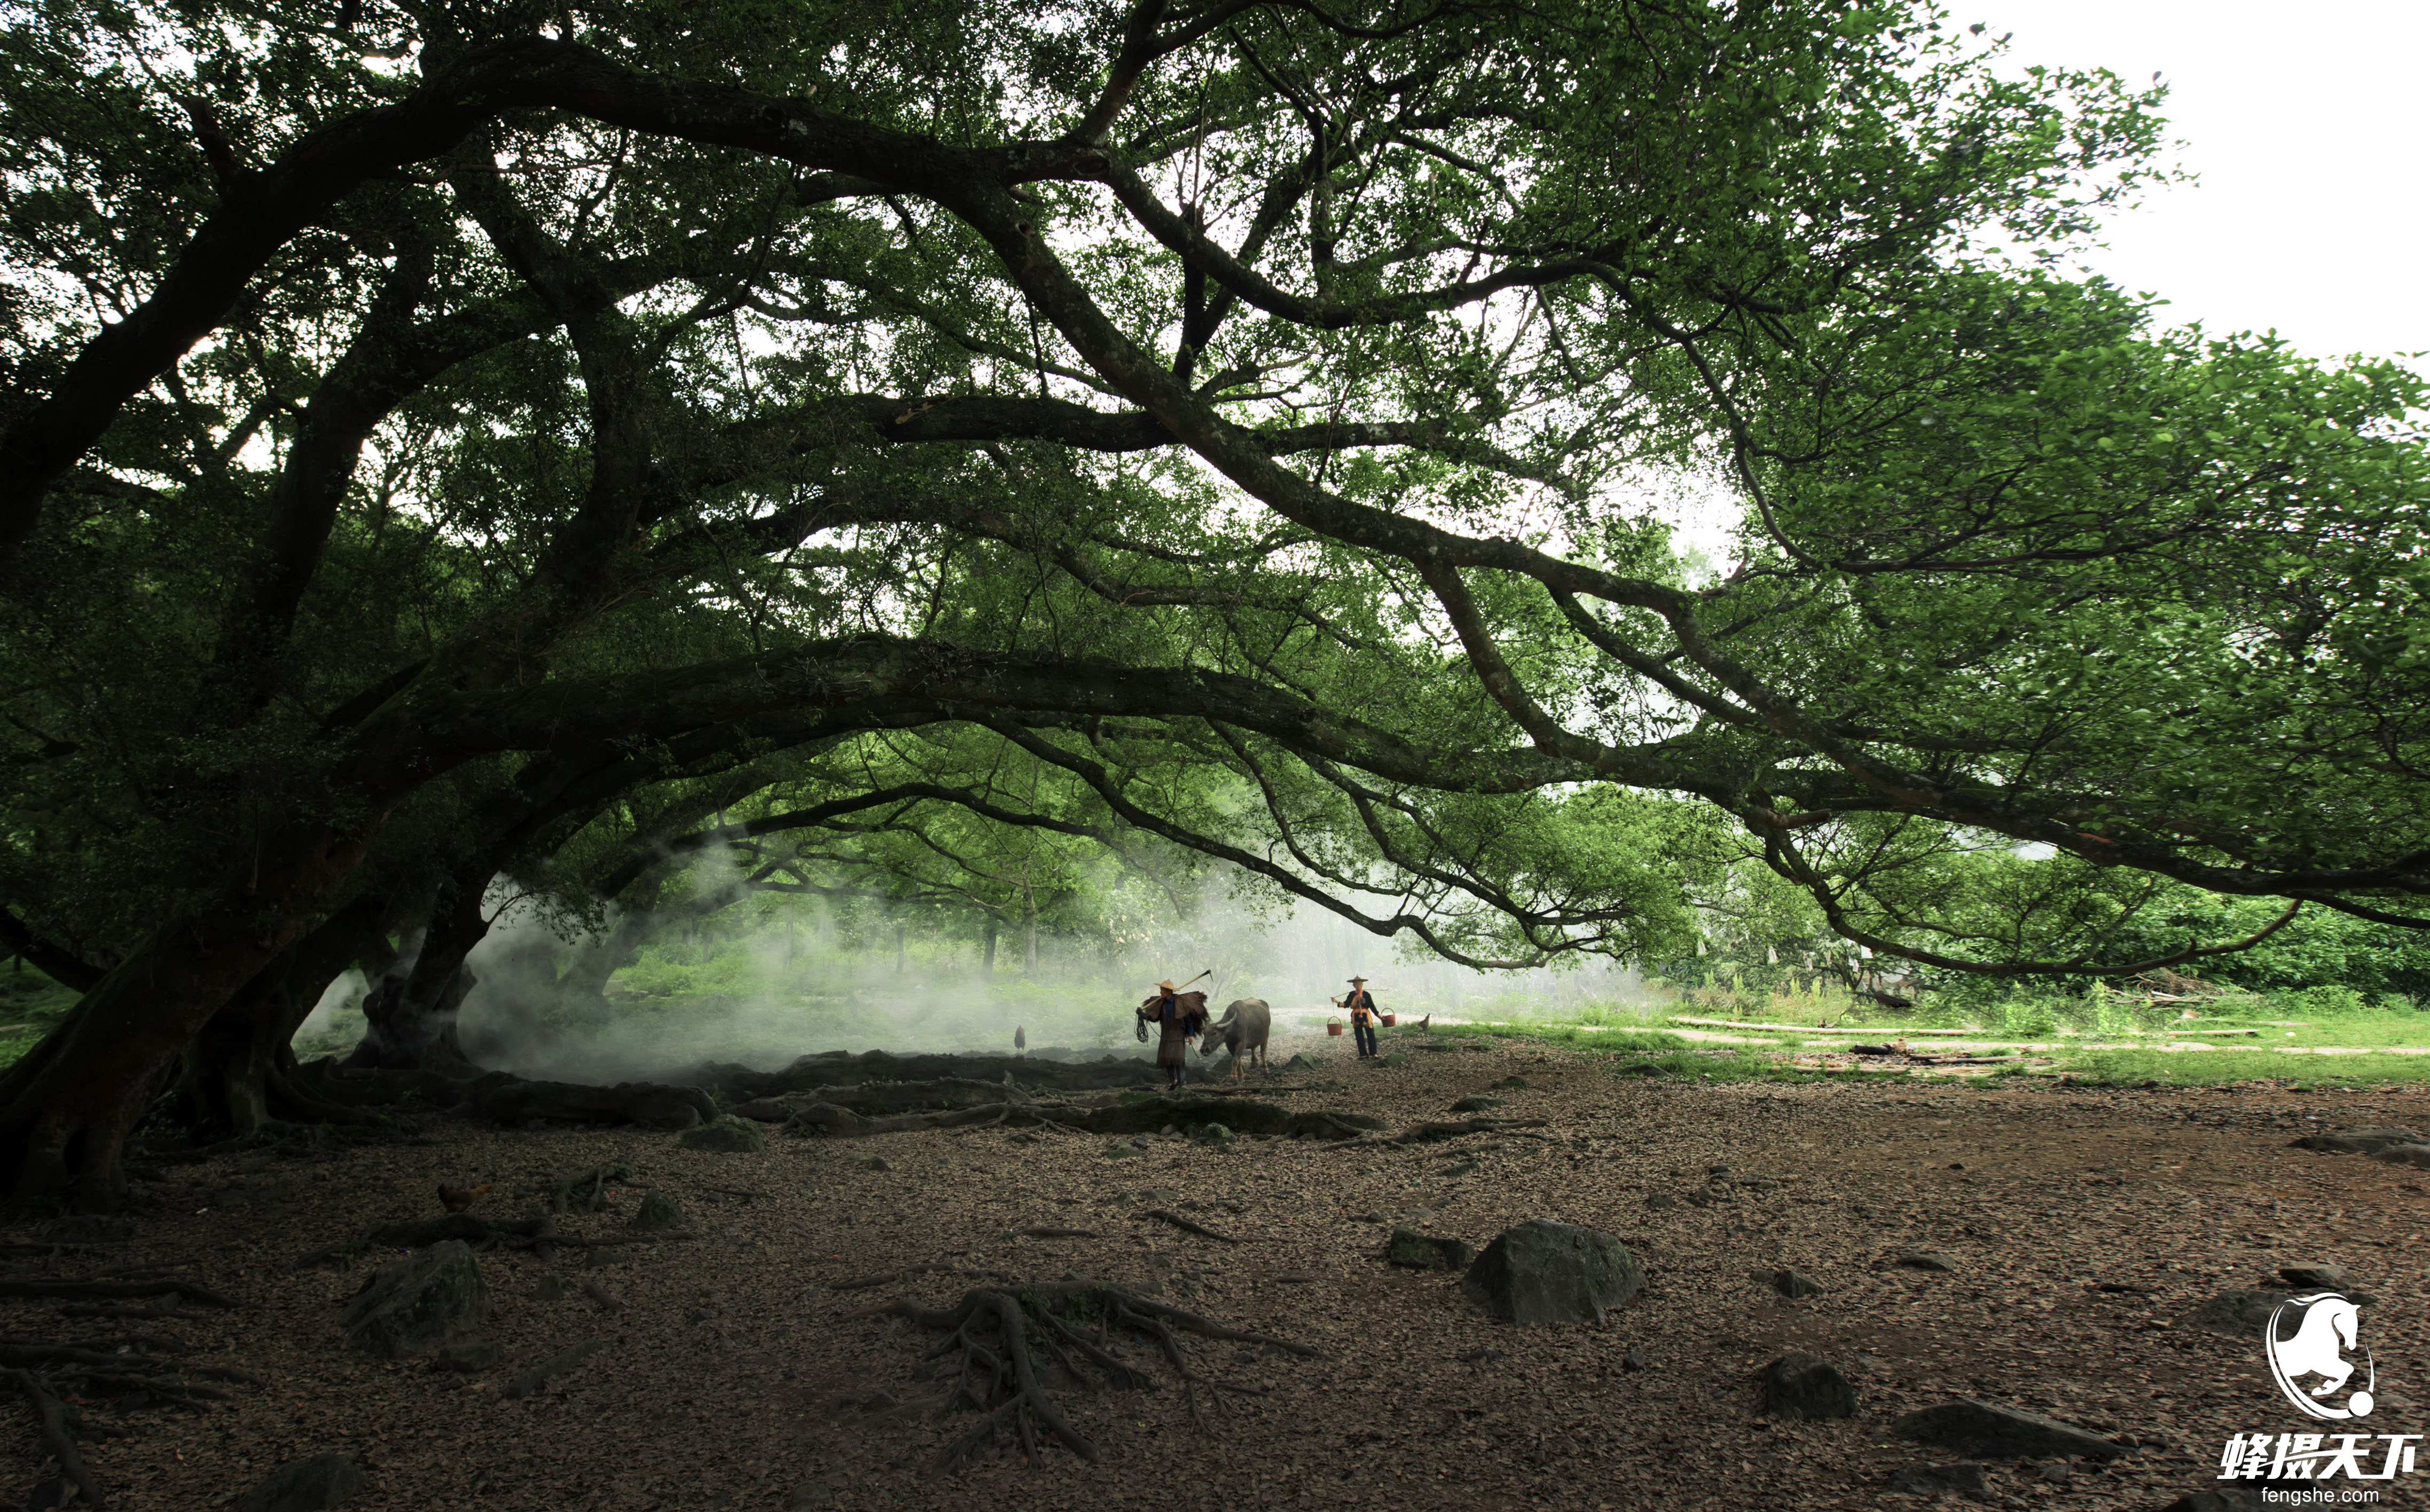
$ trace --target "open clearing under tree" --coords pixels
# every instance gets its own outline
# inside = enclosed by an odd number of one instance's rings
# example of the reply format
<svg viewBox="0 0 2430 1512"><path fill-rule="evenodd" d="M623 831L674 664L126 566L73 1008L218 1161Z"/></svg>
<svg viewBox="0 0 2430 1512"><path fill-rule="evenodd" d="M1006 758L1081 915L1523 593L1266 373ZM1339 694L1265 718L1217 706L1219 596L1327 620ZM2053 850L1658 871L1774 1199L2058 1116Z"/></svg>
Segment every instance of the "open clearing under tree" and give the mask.
<svg viewBox="0 0 2430 1512"><path fill-rule="evenodd" d="M1958 1395L2040 1412L2131 1447L2108 1462L1986 1461L1992 1505L2154 1509L2214 1481L2227 1435L2286 1426L2255 1338L2201 1326L2198 1306L2298 1262L2338 1263L2375 1303L2364 1314L2387 1432L2418 1429L2430 1367L2422 1254L2430 1172L2289 1147L2303 1132L2430 1122L2430 1090L2015 1088L1928 1082L1696 1084L1617 1073L1618 1061L1511 1039L1405 1039L1406 1065L1361 1067L1334 1048L1271 1102L1367 1115L1384 1130L1338 1140L1207 1135L1205 1114L1139 1137L1005 1123L857 1137L775 1135L760 1152L716 1153L641 1128L506 1132L442 1116L415 1143L222 1157L154 1172L130 1217L11 1230L0 1328L9 1339L143 1350L208 1401L196 1411L97 1376L81 1390L82 1461L113 1509L214 1508L284 1463L335 1452L367 1471L348 1508L603 1509L1257 1506L1789 1508L1926 1504L1889 1487L1899 1472L1961 1456L1896 1438L1892 1419ZM494 1316L438 1355L375 1360L345 1347L339 1310L396 1248L301 1263L386 1223L443 1217L434 1188L487 1185L471 1216L519 1223L477 1257ZM1603 1326L1506 1327L1460 1293L1457 1275L1386 1264L1394 1229L1476 1243L1533 1217L1616 1233L1647 1266L1647 1286ZM1789 1350L1821 1355L1856 1384L1858 1415L1845 1421L1767 1421L1756 1372ZM1041 1414L1009 1406L997 1378L1007 1306L1061 1316L1056 1347L1031 1351ZM1488 1088L1502 1101L1485 1133L1390 1143ZM58 1472L29 1436L10 1442L0 1485L17 1490ZM158 1281L145 1300L22 1293L108 1276ZM683 1227L635 1228L649 1191L673 1199ZM1822 1288L1790 1301L1776 1277L1788 1269ZM548 1195L622 1162L634 1175Z"/></svg>

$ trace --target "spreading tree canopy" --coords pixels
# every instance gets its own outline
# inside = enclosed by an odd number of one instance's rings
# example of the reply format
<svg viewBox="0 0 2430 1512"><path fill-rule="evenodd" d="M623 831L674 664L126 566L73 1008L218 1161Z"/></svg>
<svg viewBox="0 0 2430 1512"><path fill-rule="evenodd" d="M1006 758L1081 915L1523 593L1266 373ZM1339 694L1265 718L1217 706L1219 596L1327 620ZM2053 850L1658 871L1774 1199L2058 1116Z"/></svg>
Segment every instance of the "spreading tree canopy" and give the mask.
<svg viewBox="0 0 2430 1512"><path fill-rule="evenodd" d="M1673 951L1735 845L1870 949L1967 971L2120 972L2242 942L2126 927L2166 886L2418 925L2430 878L2421 380L2400 365L2314 362L2272 341L2162 331L2142 300L2057 273L2058 258L2161 165L2158 99L2102 74L2002 69L1997 46L1925 6L1638 0L1046 3L463 4L449 0L27 0L0 22L8 279L0 299L0 629L8 648L5 942L88 995L0 1084L0 1177L18 1200L113 1198L120 1140L169 1081L233 1122L336 1114L292 1080L285 1038L330 973L427 931L389 1055L449 1065L444 1010L494 876L629 899L699 846L822 835L896 881L1009 907L989 849L1025 830L1170 868L1192 856L1471 962ZM1981 856L2049 846L2036 903L1982 924ZM1718 571L1675 550L1665 512L1683 496L1733 514L1738 531Z"/></svg>

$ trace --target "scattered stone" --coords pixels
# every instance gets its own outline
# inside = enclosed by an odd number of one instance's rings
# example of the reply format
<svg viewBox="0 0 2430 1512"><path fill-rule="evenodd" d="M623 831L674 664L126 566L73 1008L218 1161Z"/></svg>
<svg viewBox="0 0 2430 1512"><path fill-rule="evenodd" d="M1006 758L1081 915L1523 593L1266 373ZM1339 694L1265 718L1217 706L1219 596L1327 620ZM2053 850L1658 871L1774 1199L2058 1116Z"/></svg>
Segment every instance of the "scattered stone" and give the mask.
<svg viewBox="0 0 2430 1512"><path fill-rule="evenodd" d="M1626 1352L1622 1360L1622 1369L1628 1372L1639 1372L1649 1369L1651 1364L1650 1359L1641 1349L1632 1348Z"/></svg>
<svg viewBox="0 0 2430 1512"><path fill-rule="evenodd" d="M1482 1112L1507 1105L1507 1099L1479 1093L1463 1097L1451 1105L1451 1111L1458 1113L1472 1113Z"/></svg>
<svg viewBox="0 0 2430 1512"><path fill-rule="evenodd" d="M1797 1299L1823 1293L1826 1288L1812 1279L1793 1270L1784 1269L1773 1272L1771 1278L1773 1286L1784 1297Z"/></svg>
<svg viewBox="0 0 2430 1512"><path fill-rule="evenodd" d="M518 1373L505 1388L504 1395L509 1399L520 1399L541 1389L550 1381L569 1371L604 1346L603 1339L592 1336Z"/></svg>
<svg viewBox="0 0 2430 1512"><path fill-rule="evenodd" d="M1958 1268L1956 1258L1942 1252L1917 1252L1902 1254L1895 1263L1901 1267L1943 1273L1956 1271Z"/></svg>
<svg viewBox="0 0 2430 1512"><path fill-rule="evenodd" d="M1649 1207L1659 1209L1673 1208L1679 1205L1680 1198L1668 1192L1656 1191L1649 1194L1646 1201Z"/></svg>
<svg viewBox="0 0 2430 1512"><path fill-rule="evenodd" d="M1462 1363L1486 1363L1507 1358L1506 1354L1502 1352L1487 1348L1479 1348L1466 1353L1458 1357Z"/></svg>
<svg viewBox="0 0 2430 1512"><path fill-rule="evenodd" d="M1625 1304L1643 1286L1642 1267L1619 1239L1599 1230L1537 1219L1504 1231L1481 1254L1464 1275L1461 1289L1500 1319L1520 1325L1564 1321L1603 1323L1608 1310Z"/></svg>
<svg viewBox="0 0 2430 1512"><path fill-rule="evenodd" d="M1391 1234L1385 1257L1393 1265L1430 1271L1463 1271L1474 1257L1473 1248L1462 1239L1423 1235L1407 1228L1395 1228Z"/></svg>
<svg viewBox="0 0 2430 1512"><path fill-rule="evenodd" d="M678 1203L665 1192L654 1188L644 1194L631 1221L633 1229L647 1232L658 1232L683 1227L687 1219Z"/></svg>
<svg viewBox="0 0 2430 1512"><path fill-rule="evenodd" d="M431 1358L431 1369L464 1373L474 1373L491 1369L503 1354L503 1346L495 1340L470 1340L443 1346L435 1352Z"/></svg>
<svg viewBox="0 0 2430 1512"><path fill-rule="evenodd" d="M1121 1140L1107 1147L1104 1153L1107 1158L1118 1159L1136 1157L1145 1154L1145 1146L1131 1140Z"/></svg>
<svg viewBox="0 0 2430 1512"><path fill-rule="evenodd" d="M2342 1290L2348 1286L2348 1273L2342 1266L2326 1263L2304 1263L2282 1267L2278 1272L2281 1278L2296 1288Z"/></svg>
<svg viewBox="0 0 2430 1512"><path fill-rule="evenodd" d="M420 1354L481 1326L491 1307L486 1285L469 1247L462 1240L448 1240L383 1266L346 1304L340 1320L352 1347L379 1357L397 1358Z"/></svg>
<svg viewBox="0 0 2430 1512"><path fill-rule="evenodd" d="M1954 1491L1980 1496L1989 1494L1985 1466L1962 1462L1949 1465L1907 1467L1895 1471L1890 1475L1888 1489L1934 1498Z"/></svg>
<svg viewBox="0 0 2430 1512"><path fill-rule="evenodd" d="M1974 1454L2006 1457L2083 1456L2107 1460L2120 1454L2120 1447L2109 1439L2041 1415L1964 1397L1902 1416L1891 1426L1902 1435L1927 1442L1941 1443Z"/></svg>
<svg viewBox="0 0 2430 1512"><path fill-rule="evenodd" d="M348 1459L336 1454L322 1454L280 1466L233 1504L233 1512L321 1512L340 1506L362 1490L363 1472Z"/></svg>
<svg viewBox="0 0 2430 1512"><path fill-rule="evenodd" d="M2052 1484L2064 1484L2072 1478L2072 1469L2065 1460L2056 1460L2042 1467L2039 1478L2041 1482Z"/></svg>
<svg viewBox="0 0 2430 1512"><path fill-rule="evenodd" d="M1757 1375L1763 1386L1763 1411L1772 1417L1793 1420L1830 1420L1853 1417L1856 1409L1856 1388L1839 1371L1814 1355L1791 1351L1765 1367Z"/></svg>
<svg viewBox="0 0 2430 1512"><path fill-rule="evenodd" d="M858 1159L856 1163L859 1169L872 1171L885 1171L891 1169L889 1163L882 1156L871 1155Z"/></svg>
<svg viewBox="0 0 2430 1512"><path fill-rule="evenodd" d="M1692 1189L1685 1194L1684 1201L1700 1207L1710 1207L1729 1199L1729 1194L1725 1189L1709 1186Z"/></svg>
<svg viewBox="0 0 2430 1512"><path fill-rule="evenodd" d="M1194 1135L1195 1142L1205 1145L1221 1147L1232 1142L1234 1136L1227 1126L1220 1122L1210 1122L1201 1126Z"/></svg>
<svg viewBox="0 0 2430 1512"><path fill-rule="evenodd" d="M679 1135L679 1143L683 1148L729 1153L756 1153L765 1150L765 1136L757 1122L730 1115L721 1116Z"/></svg>

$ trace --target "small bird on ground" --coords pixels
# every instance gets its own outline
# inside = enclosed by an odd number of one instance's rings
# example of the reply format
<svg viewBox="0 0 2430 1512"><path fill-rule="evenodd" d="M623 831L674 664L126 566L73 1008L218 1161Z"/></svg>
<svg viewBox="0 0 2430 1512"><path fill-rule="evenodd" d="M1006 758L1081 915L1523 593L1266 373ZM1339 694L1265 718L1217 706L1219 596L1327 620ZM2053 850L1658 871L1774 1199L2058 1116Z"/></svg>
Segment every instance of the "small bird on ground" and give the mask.
<svg viewBox="0 0 2430 1512"><path fill-rule="evenodd" d="M437 1188L441 1202L449 1213L464 1212L478 1200L491 1191L491 1184L485 1184L470 1188L452 1188L442 1183Z"/></svg>

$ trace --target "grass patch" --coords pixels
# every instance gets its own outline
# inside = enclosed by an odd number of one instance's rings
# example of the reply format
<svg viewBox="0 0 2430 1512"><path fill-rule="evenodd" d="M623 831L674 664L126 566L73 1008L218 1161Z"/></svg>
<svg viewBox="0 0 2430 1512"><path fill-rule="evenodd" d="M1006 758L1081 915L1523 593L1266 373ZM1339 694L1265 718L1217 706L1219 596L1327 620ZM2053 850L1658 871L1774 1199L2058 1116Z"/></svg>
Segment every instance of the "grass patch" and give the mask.
<svg viewBox="0 0 2430 1512"><path fill-rule="evenodd" d="M1608 1029L1578 1021L1545 1020L1506 1023L1439 1025L1432 1031L1433 1035L1474 1038L1505 1038L1563 1045L1571 1048L1607 1053L1685 1051L1691 1043L1676 1034L1657 1029ZM1392 1031L1385 1031L1388 1041Z"/></svg>
<svg viewBox="0 0 2430 1512"><path fill-rule="evenodd" d="M2257 1049L2200 1053L2140 1051L2094 1052L2064 1060L2057 1069L2080 1079L2114 1085L2139 1086L2149 1082L2170 1087L2203 1087L2259 1081L2299 1081L2310 1088L2339 1089L2430 1083L2430 1055L2287 1055Z"/></svg>
<svg viewBox="0 0 2430 1512"><path fill-rule="evenodd" d="M80 994L17 962L8 969L0 969L0 1070L13 1064L26 1054L80 1000Z"/></svg>

